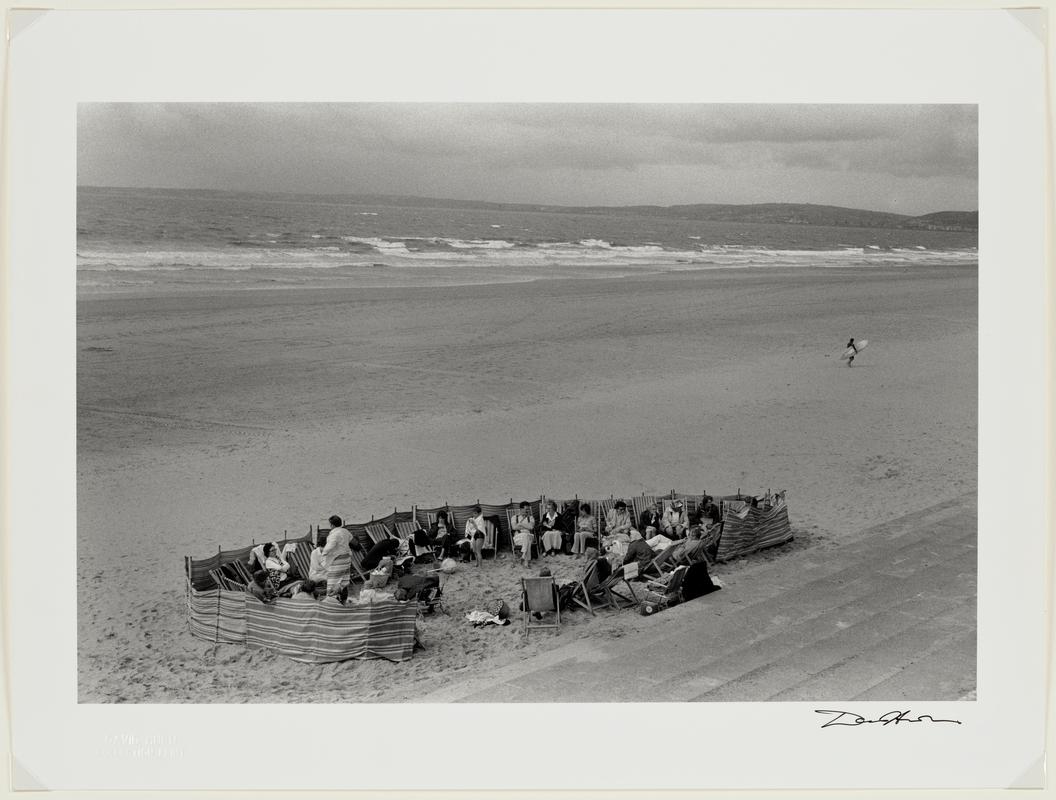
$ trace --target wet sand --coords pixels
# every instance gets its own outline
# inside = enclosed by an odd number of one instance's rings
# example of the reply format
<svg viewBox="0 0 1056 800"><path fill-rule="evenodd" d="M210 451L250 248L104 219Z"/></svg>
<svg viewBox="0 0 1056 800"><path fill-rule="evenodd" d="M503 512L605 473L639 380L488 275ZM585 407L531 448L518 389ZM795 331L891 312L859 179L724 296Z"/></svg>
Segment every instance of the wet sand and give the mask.
<svg viewBox="0 0 1056 800"><path fill-rule="evenodd" d="M497 667L586 636L620 638L656 621L631 613L569 614L562 632L522 641L517 625L474 630L461 615L491 597L502 596L514 607L521 567L509 557L454 575L446 592L451 615L423 623L426 648L409 663L355 662L314 668L232 645L215 647L189 636L184 608L183 557L302 532L332 512L357 521L408 506L567 495L606 496L670 490L725 492L787 489L796 548L823 547L891 518L976 490L977 272L963 266L904 269L700 271L618 280L558 280L509 285L381 290L296 290L82 299L78 307L78 429L79 697L82 702L354 701L404 699L454 683L480 666ZM851 370L836 359L849 335L871 343ZM554 567L559 579L572 579L578 566L568 558ZM734 582L743 565L730 563L717 571ZM781 560L781 548L754 558Z"/></svg>

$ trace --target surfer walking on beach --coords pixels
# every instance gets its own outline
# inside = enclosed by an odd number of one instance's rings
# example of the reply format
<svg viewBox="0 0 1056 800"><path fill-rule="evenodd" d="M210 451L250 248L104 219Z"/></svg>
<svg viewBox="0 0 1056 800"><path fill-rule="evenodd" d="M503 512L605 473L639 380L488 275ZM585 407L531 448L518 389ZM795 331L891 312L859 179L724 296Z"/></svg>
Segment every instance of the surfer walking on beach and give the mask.
<svg viewBox="0 0 1056 800"><path fill-rule="evenodd" d="M853 336L849 341L846 347L853 350L848 359L848 367L852 366L855 356L859 352L854 340Z"/></svg>

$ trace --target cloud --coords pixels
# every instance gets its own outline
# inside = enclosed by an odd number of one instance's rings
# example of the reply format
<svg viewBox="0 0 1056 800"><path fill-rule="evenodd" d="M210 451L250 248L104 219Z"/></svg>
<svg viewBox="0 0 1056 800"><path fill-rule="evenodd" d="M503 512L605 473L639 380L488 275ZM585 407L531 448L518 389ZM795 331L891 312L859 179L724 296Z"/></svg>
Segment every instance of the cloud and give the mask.
<svg viewBox="0 0 1056 800"><path fill-rule="evenodd" d="M82 104L78 137L79 178L83 183L334 192L432 193L465 198L487 186L495 195L478 199L509 200L530 184L544 191L533 202L558 202L546 194L546 186L591 187L588 202L645 202L645 198L683 197L701 188L688 177L714 168L723 172L723 186L735 186L739 177L755 183L754 195L766 200L767 185L795 179L812 192L844 181L862 193L862 205L870 204L868 185L876 176L950 184L962 198L964 183L977 180L977 109L962 105L860 105L440 104L376 103L364 104Z"/></svg>

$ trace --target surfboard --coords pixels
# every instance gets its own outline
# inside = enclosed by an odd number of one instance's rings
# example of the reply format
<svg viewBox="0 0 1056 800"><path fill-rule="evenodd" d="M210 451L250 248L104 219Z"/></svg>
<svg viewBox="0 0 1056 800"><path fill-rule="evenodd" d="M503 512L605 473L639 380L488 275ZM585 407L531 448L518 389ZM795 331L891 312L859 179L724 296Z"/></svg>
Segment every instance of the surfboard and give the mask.
<svg viewBox="0 0 1056 800"><path fill-rule="evenodd" d="M855 353L854 348L849 347L838 357L841 359L846 359ZM857 349L859 353L866 348L868 344L868 340L862 340L857 342L856 343Z"/></svg>

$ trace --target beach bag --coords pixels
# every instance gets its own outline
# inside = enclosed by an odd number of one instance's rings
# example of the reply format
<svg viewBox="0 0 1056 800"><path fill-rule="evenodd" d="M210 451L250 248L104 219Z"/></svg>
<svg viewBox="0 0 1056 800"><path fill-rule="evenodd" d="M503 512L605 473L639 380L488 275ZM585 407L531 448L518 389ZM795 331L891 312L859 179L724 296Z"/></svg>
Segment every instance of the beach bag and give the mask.
<svg viewBox="0 0 1056 800"><path fill-rule="evenodd" d="M391 558L385 557L380 562L377 568L370 573L367 585L368 588L380 589L385 587L389 580L393 569L393 562Z"/></svg>
<svg viewBox="0 0 1056 800"><path fill-rule="evenodd" d="M507 619L509 616L509 608L505 600L496 598L492 600L485 606L488 613L500 619Z"/></svg>

